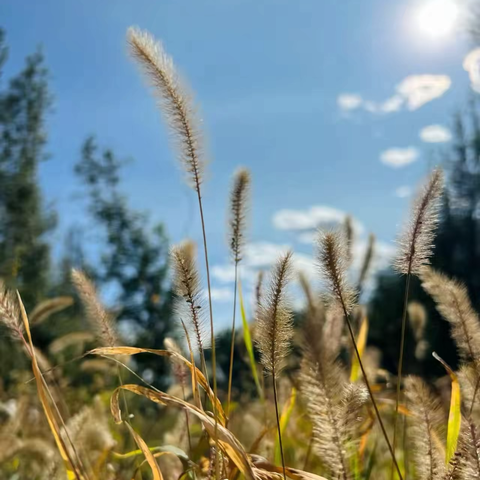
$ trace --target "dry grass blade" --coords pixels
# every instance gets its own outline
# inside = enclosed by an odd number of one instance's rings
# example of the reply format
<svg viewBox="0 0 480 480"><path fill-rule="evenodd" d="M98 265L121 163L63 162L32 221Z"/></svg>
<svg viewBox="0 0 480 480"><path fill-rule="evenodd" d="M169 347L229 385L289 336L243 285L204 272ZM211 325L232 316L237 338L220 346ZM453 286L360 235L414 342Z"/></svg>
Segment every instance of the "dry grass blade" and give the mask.
<svg viewBox="0 0 480 480"><path fill-rule="evenodd" d="M193 369L193 364L181 355L175 352L167 350L146 349L137 347L107 347L97 348L88 352L88 354L105 356L128 355L134 355L142 353L148 353L164 357L168 357L176 361L181 362L195 374L196 381L206 392L210 400L215 406L218 417L218 421L223 425L225 424L225 414L219 400L215 395L204 375L198 368ZM192 384L192 390L195 391L196 389Z"/></svg>
<svg viewBox="0 0 480 480"><path fill-rule="evenodd" d="M140 435L127 423L126 424L136 443L143 453L151 469L153 476L153 480L163 480L163 476L161 471L156 461L154 456L150 450L148 446Z"/></svg>
<svg viewBox="0 0 480 480"><path fill-rule="evenodd" d="M96 290L92 282L87 278L83 272L73 269L71 275L72 281L86 311L87 317L98 337L102 342L104 346L114 347L117 344L118 338L111 315L105 309L98 298Z"/></svg>
<svg viewBox="0 0 480 480"><path fill-rule="evenodd" d="M50 402L51 396L36 359L35 350L32 339L29 326L29 322L18 291L17 296L24 327L28 340L27 350L31 356L32 364L32 370L34 374L36 382L38 394L48 423L55 440L57 447L65 466L68 480L86 480L86 476L82 472L81 468L72 457L63 439L59 424L59 420L63 424L63 420L59 417L58 413L52 409Z"/></svg>
<svg viewBox="0 0 480 480"><path fill-rule="evenodd" d="M214 419L207 415L203 411L191 404L162 392L153 390L135 385L125 385L116 389L113 394L111 402L112 414L118 423L121 418L118 398L120 390L125 390L143 396L156 403L186 409L200 420L212 439L216 434L219 447L222 451L236 466L248 480L255 480L252 466L247 454L242 446L232 433L223 426L215 423Z"/></svg>

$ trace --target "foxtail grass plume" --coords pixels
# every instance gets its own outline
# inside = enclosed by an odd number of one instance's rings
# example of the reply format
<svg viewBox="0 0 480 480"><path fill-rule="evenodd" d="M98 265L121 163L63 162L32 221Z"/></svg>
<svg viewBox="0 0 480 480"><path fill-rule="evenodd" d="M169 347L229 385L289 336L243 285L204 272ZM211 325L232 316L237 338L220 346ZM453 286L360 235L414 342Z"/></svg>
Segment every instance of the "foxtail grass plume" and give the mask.
<svg viewBox="0 0 480 480"><path fill-rule="evenodd" d="M331 339L328 332L319 328L308 318L304 330L303 355L300 372L300 385L302 394L307 401L307 409L313 425L313 447L329 471L332 478L337 478L341 480L349 480L353 478L352 464L357 450L355 446L361 435L360 427L364 419L362 413L363 407L368 400L368 393L364 386L359 384L353 385L349 382L345 369L338 359L338 352L330 347Z"/></svg>
<svg viewBox="0 0 480 480"><path fill-rule="evenodd" d="M345 236L342 232L338 231L322 232L319 233L318 246L318 260L322 275L328 283L329 289L335 300L339 302L346 314L350 313L356 301L356 297L355 290L350 286L347 278L348 260L347 248Z"/></svg>
<svg viewBox="0 0 480 480"><path fill-rule="evenodd" d="M344 226L346 243L346 260L350 266L352 259L352 252L354 240L354 236L353 221L351 215L347 215L344 222Z"/></svg>
<svg viewBox="0 0 480 480"><path fill-rule="evenodd" d="M443 173L440 168L436 168L431 174L428 180L413 203L411 216L406 227L399 240L400 249L394 264L397 271L403 274L413 274L418 275L421 271L422 267L429 264L429 260L433 252L433 243L435 236L438 221L441 197L443 191L444 179Z"/></svg>
<svg viewBox="0 0 480 480"><path fill-rule="evenodd" d="M234 262L238 264L242 257L242 248L244 245L249 200L251 179L249 171L244 168L240 168L235 173L230 198L229 224L230 248Z"/></svg>
<svg viewBox="0 0 480 480"><path fill-rule="evenodd" d="M127 36L131 56L136 60L149 83L152 87L167 125L170 130L174 144L177 150L181 166L186 173L188 183L199 193L201 184L204 177L205 162L201 136L200 120L189 89L182 80L177 72L172 59L166 52L161 42L155 40L151 34L134 27L130 27Z"/></svg>
<svg viewBox="0 0 480 480"><path fill-rule="evenodd" d="M172 261L174 290L178 298L176 305L177 314L182 320L187 321L188 329L195 339L195 343L203 364L204 360L204 351L209 345L209 336L206 328L205 321L203 295L203 291L201 287L200 276L196 261L196 248L194 243L189 240L171 248L171 257Z"/></svg>
<svg viewBox="0 0 480 480"><path fill-rule="evenodd" d="M437 272L430 268L425 268L421 276L422 285L425 290L433 299L439 312L451 325L451 335L455 342L459 351L462 360L467 363L474 363L477 367L477 374L480 374L480 320L478 315L472 307L466 287L460 283L449 278L444 274Z"/></svg>
<svg viewBox="0 0 480 480"><path fill-rule="evenodd" d="M183 387L186 383L188 376L188 372L184 362L180 360L176 357L172 357L172 368L174 376L178 383ZM172 337L168 337L164 339L164 345L166 350L172 352L181 356L183 356L183 353L180 348L176 341Z"/></svg>
<svg viewBox="0 0 480 480"><path fill-rule="evenodd" d="M24 327L23 323L20 319L20 315L18 307L18 303L15 295L7 289L4 283L0 279L0 323L3 323L7 327L8 331L13 338L20 338L23 334Z"/></svg>
<svg viewBox="0 0 480 480"><path fill-rule="evenodd" d="M427 321L427 313L424 306L418 302L414 301L410 301L407 309L409 322L416 342L415 357L417 360L421 360L425 358L429 345L428 341L424 338Z"/></svg>
<svg viewBox="0 0 480 480"><path fill-rule="evenodd" d="M97 336L102 342L104 346L111 347L117 345L118 337L111 314L103 306L99 299L95 288L93 284L82 271L73 269L71 273L72 282L80 298L87 315L87 318L91 325Z"/></svg>
<svg viewBox="0 0 480 480"><path fill-rule="evenodd" d="M408 432L409 444L413 453L417 476L418 480L434 480L444 478L445 469L443 456L438 448L438 443L436 440L438 429L442 422L442 414L439 402L421 379L417 377L408 377L405 381L405 392L408 407L412 415L408 422Z"/></svg>
<svg viewBox="0 0 480 480"><path fill-rule="evenodd" d="M255 288L255 303L257 307L261 304L261 302L263 294L263 289L264 271L260 269L257 276L257 280Z"/></svg>
<svg viewBox="0 0 480 480"><path fill-rule="evenodd" d="M357 289L360 293L363 288L369 272L371 268L373 258L375 249L375 235L370 233L369 237L368 244L360 271L359 277L357 285Z"/></svg>
<svg viewBox="0 0 480 480"><path fill-rule="evenodd" d="M288 252L278 260L272 271L272 276L268 290L262 300L259 308L257 312L256 327L255 331L256 335L256 343L261 355L261 361L266 371L271 374L278 375L284 366L284 361L289 351L291 338L293 333L292 320L292 314L287 301L285 292L291 271L291 263L292 253Z"/></svg>

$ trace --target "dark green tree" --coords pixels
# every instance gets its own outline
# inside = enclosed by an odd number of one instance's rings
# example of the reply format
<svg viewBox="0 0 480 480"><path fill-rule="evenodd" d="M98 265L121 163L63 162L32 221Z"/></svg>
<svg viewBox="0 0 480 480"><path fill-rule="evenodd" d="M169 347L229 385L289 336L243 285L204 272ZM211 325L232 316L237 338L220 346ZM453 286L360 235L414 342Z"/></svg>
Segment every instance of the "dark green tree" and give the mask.
<svg viewBox="0 0 480 480"><path fill-rule="evenodd" d="M42 53L38 51L27 58L23 70L8 82L4 82L2 68L7 58L8 51L4 41L4 33L0 29L0 277L8 286L19 290L28 310L45 297L50 285L50 251L46 236L55 224L55 216L45 208L38 180L38 169L41 162L46 159L45 149L47 138L45 127L46 117L52 102L48 87L48 76ZM25 355L8 341L4 332L0 332L0 348L2 359L0 366L0 376L8 383L17 368L21 366L25 360Z"/></svg>
<svg viewBox="0 0 480 480"><path fill-rule="evenodd" d="M19 289L27 307L32 307L43 298L49 287L50 261L50 249L45 235L55 226L55 216L44 208L38 179L38 169L40 162L46 159L45 147L47 139L45 127L46 116L51 103L51 97L48 89L47 74L42 53L38 52L26 58L26 64L23 70L9 82L8 86L0 93L0 276L10 287ZM0 45L0 65L6 60L6 48Z"/></svg>
<svg viewBox="0 0 480 480"><path fill-rule="evenodd" d="M432 266L466 284L473 304L480 312L480 269L480 126L478 106L474 98L470 103L467 111L456 116L454 122L454 143L444 154L443 164L447 175L447 187L444 195L440 222L435 244ZM404 288L404 278L390 271L381 273L377 280L377 287L370 302L371 342L381 348L384 354L384 365L391 370L396 372L400 333ZM423 290L417 278L413 280L410 292L410 300L418 300L426 306L429 319L426 334L430 347L429 353L423 362L419 362L414 356L415 344L412 332L408 332L405 352L407 373L424 373L443 374L442 368L430 355L431 351L435 351L454 367L457 363L456 349L449 335L449 325L438 314L432 301Z"/></svg>
<svg viewBox="0 0 480 480"><path fill-rule="evenodd" d="M81 159L76 166L76 172L88 192L89 210L94 222L102 228L105 234L106 247L102 253L98 267L94 268L96 282L101 287L108 287L110 291L117 292L114 304L117 310L117 320L126 334L131 337L136 345L147 348L163 348L163 342L166 336L172 336L175 331L172 313L173 295L168 284L168 246L163 227L159 225L149 228L146 216L132 210L128 205L126 197L120 192L120 172L122 164L109 149L100 150L92 137L83 144ZM165 383L166 379L167 365L159 356L139 355L135 360L142 371L149 370L157 382Z"/></svg>

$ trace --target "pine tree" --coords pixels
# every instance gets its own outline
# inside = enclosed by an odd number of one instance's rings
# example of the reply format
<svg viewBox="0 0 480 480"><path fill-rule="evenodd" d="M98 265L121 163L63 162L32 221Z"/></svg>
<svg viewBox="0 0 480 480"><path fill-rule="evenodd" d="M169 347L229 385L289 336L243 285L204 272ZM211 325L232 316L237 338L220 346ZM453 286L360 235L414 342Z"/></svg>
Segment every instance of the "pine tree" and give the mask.
<svg viewBox="0 0 480 480"><path fill-rule="evenodd" d="M12 79L5 90L0 92L0 276L9 286L19 289L27 307L32 308L47 293L50 268L50 249L45 237L55 224L55 217L44 208L38 177L38 170L40 162L46 159L45 148L47 137L45 129L45 121L51 102L47 80L48 74L44 64L43 54L39 51L27 58L24 70ZM0 65L6 58L6 50L3 45L0 49Z"/></svg>
<svg viewBox="0 0 480 480"><path fill-rule="evenodd" d="M81 160L76 167L76 172L88 192L90 213L95 223L105 231L106 247L102 253L100 267L91 269L95 274L97 284L117 293L114 303L117 310L117 320L128 333L133 334L134 342L139 346L147 348L162 348L165 337L172 336L173 327L172 312L172 293L168 285L168 246L162 225L157 225L149 230L146 216L132 210L120 190L120 176L121 162L116 158L111 150L100 151L94 139L89 137L83 145ZM142 355L135 359L141 370L149 369L160 382L165 382L166 364L157 357Z"/></svg>

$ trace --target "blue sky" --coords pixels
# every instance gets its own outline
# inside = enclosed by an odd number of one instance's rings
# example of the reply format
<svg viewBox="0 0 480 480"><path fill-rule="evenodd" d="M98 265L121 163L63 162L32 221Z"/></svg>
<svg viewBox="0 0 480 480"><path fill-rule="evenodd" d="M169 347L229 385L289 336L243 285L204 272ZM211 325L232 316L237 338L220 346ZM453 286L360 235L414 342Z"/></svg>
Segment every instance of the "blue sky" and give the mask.
<svg viewBox="0 0 480 480"><path fill-rule="evenodd" d="M444 151L449 144L425 142L419 137L422 128L433 125L450 126L453 114L466 103L470 90L469 76L461 64L473 46L463 34L457 33L435 39L423 34L414 22L421 0L390 1L380 0L189 0L104 0L100 1L4 0L0 5L0 23L6 30L11 56L6 68L6 77L20 70L24 57L42 43L51 73L51 87L55 97L55 109L49 120L51 160L42 165L41 178L46 198L59 212L61 224L52 241L59 245L66 228L74 223L84 225L87 240L96 241L77 195L80 191L72 173L83 139L93 132L102 145L112 147L119 156L135 159L125 169L124 189L135 209L148 210L154 220L164 221L173 243L187 236L201 240L194 195L182 182L160 115L137 70L126 54L125 31L132 24L148 30L162 41L195 92L202 114L211 162L204 192L208 235L221 323L226 306L229 270L225 228L226 207L231 175L238 165L249 167L253 176L253 195L245 283L252 277L255 269L266 266L284 245L292 245L298 253L298 266L309 264L313 246L308 240L312 227L349 211L359 223L359 251L367 232L372 230L381 242L380 254L392 252L390 245L408 208L408 192L430 168L436 153ZM423 135L430 139L447 139L447 133L435 127Z"/></svg>

